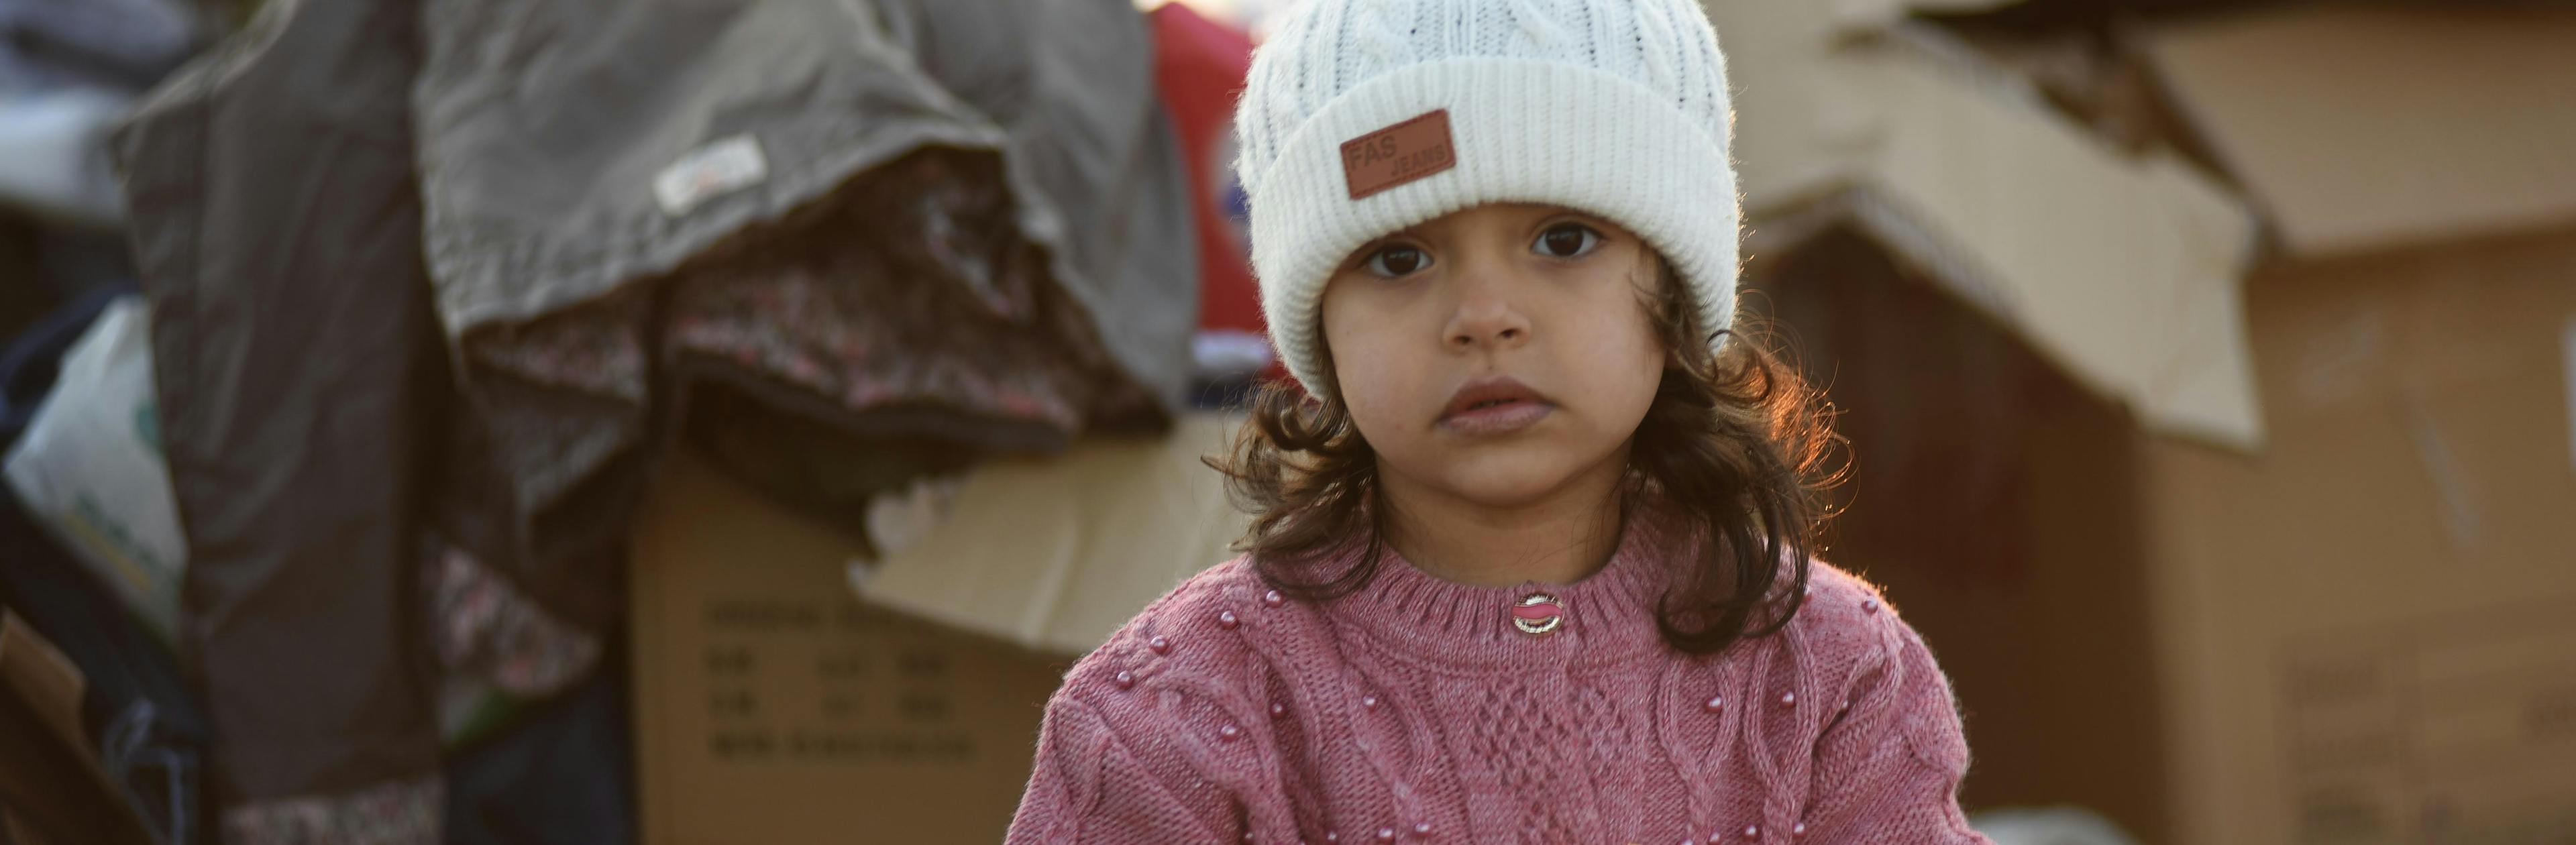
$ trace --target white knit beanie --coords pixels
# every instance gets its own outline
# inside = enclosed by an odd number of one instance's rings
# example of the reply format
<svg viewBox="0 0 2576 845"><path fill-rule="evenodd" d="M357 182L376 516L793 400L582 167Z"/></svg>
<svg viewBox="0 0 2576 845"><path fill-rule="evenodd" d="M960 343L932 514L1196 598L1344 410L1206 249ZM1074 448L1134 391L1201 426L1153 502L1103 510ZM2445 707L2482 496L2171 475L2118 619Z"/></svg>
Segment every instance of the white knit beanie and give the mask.
<svg viewBox="0 0 2576 845"><path fill-rule="evenodd" d="M1465 208L1495 202L1547 203L1598 215L1633 231L1666 258L1689 292L1713 349L1733 317L1738 248L1738 197L1730 156L1732 119L1723 57L1706 15L1694 0L1308 0L1288 13L1256 52L1235 121L1242 148L1236 167L1248 196L1253 259L1272 340L1291 373L1311 390L1332 383L1324 364L1319 310L1323 286L1342 258L1374 238Z"/></svg>

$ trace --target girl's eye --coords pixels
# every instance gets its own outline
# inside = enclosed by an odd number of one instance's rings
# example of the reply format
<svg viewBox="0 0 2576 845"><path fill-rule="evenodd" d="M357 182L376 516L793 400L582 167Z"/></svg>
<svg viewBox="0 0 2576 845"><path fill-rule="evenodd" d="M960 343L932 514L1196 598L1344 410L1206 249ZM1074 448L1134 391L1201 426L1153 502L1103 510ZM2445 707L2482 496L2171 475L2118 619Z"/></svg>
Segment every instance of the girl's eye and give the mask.
<svg viewBox="0 0 2576 845"><path fill-rule="evenodd" d="M1602 239L1602 234L1590 227L1575 223L1559 223L1542 232L1533 246L1534 251L1547 256L1563 259L1573 258L1586 254L1598 246Z"/></svg>
<svg viewBox="0 0 2576 845"><path fill-rule="evenodd" d="M1373 253L1366 261L1365 268L1380 276L1391 278L1405 276L1420 270L1429 264L1429 256L1419 248L1405 245L1389 245Z"/></svg>

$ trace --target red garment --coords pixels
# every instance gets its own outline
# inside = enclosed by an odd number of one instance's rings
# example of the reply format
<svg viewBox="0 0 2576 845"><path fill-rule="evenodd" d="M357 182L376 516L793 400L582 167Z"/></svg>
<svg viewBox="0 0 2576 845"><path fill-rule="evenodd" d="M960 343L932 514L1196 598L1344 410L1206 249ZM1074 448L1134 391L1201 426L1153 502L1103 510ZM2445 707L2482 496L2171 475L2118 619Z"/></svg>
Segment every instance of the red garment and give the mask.
<svg viewBox="0 0 2576 845"><path fill-rule="evenodd" d="M1158 94L1172 118L1187 163L1185 167L1192 189L1192 212L1198 235L1202 282L1199 329L1261 335L1264 326L1256 282L1250 268L1243 192L1232 168L1236 149L1232 120L1236 102L1244 86L1254 44L1249 35L1201 16L1183 3L1169 3L1153 11L1150 17L1156 49L1156 82Z"/></svg>

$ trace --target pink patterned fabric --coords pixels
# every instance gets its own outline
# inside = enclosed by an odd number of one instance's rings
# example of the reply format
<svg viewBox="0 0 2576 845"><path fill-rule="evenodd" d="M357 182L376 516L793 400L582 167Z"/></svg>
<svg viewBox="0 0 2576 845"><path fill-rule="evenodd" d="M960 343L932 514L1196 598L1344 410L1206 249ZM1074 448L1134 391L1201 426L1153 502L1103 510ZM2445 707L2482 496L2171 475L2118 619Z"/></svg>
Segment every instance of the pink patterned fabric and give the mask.
<svg viewBox="0 0 2576 845"><path fill-rule="evenodd" d="M1391 556L1368 587L1347 598L1312 604L1273 597L1243 559L1208 569L1157 602L1074 667L1048 707L1034 771L1008 843L1583 843L1985 843L1965 822L1955 795L1969 756L1948 683L1921 640L1865 582L1819 561L1812 568L1805 604L1781 635L1744 642L1715 658L1693 658L1662 643L1652 615L1670 555L1657 531L1636 528L1602 571L1575 584L1488 588L1440 581ZM1538 591L1554 597L1562 622L1542 635L1514 626L1516 605Z"/></svg>

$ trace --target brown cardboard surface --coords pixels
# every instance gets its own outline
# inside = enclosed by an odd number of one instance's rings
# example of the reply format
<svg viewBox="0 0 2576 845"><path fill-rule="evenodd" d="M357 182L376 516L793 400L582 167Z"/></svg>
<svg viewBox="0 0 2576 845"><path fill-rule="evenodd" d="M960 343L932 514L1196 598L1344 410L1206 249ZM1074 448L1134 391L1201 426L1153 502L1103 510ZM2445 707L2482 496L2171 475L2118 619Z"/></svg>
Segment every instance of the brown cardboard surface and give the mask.
<svg viewBox="0 0 2576 845"><path fill-rule="evenodd" d="M1758 219L1839 189L1860 159L1871 151L1882 131L1868 99L1837 60L1832 47L1841 33L1830 4L1811 2L1710 2L1702 4L1721 38L1734 91L1730 103L1737 115L1733 152L1740 161L1738 181L1748 219Z"/></svg>
<svg viewBox="0 0 2576 845"><path fill-rule="evenodd" d="M1144 607L1202 569L1235 556L1228 546L1242 535L1250 518L1232 507L1222 475L1201 462L1205 456L1225 454L1243 418L1238 414L1182 414L1167 437L1142 441L1086 441L1052 459L996 460L976 468L963 482L945 519L916 544L886 556L858 586L870 601L1044 651L1085 654Z"/></svg>
<svg viewBox="0 0 2576 845"><path fill-rule="evenodd" d="M1951 14L1992 10L1998 7L2012 5L2020 0L1835 0L1835 2L1812 4L1828 8L1843 27L1855 30L1876 29L1898 24L1911 14Z"/></svg>
<svg viewBox="0 0 2576 845"><path fill-rule="evenodd" d="M1936 283L1914 276L1864 233L1847 229L1827 234L1765 269L1755 281L1762 295L1747 298L1790 329L1810 377L1829 386L1854 458L1827 559L1880 585L1932 647L1960 701L1974 761L1960 796L1969 809L2074 804L2101 813L2149 842L2163 842L2166 793L2148 610L2138 451L2147 438L2129 412L2066 376L2007 327L1952 299Z"/></svg>
<svg viewBox="0 0 2576 845"><path fill-rule="evenodd" d="M1890 246L2030 341L2031 346L2093 390L2126 403L2153 429L2251 451L2264 437L2247 359L2238 288L2253 255L2255 220L2219 185L2170 154L2127 156L2036 100L1982 80L2002 69L1979 63L1935 61L1939 44L1893 45L1849 58L1867 72L1891 130L1868 169L1869 198L1858 218Z"/></svg>
<svg viewBox="0 0 2576 845"><path fill-rule="evenodd" d="M2576 449L2576 157L2575 11L2536 4L2295 4L2148 33L2147 46L2173 111L2269 212L2288 253L2259 270L2226 233L2225 192L2173 157L2112 155L2014 88L2018 75L1983 70L1897 27L1878 38L1836 39L1830 4L1708 4L1734 56L1748 209L1759 216L1755 264L1819 381L1829 383L1856 452L1854 495L1829 558L1883 584L1931 644L1957 686L1975 758L1962 798L1976 806L2076 803L2102 811L2151 842L2444 842L2576 840L2576 665ZM1806 253L1876 256L1876 267L1804 261Z"/></svg>
<svg viewBox="0 0 2576 845"><path fill-rule="evenodd" d="M2078 386L2018 338L1909 273L1863 233L1844 230L1764 267L1757 284L1799 343L1809 372L1829 379L1856 462L1831 559L1881 584L1936 652L1957 689L1975 758L1962 797L1971 808L2072 803L2098 810L2150 842L2561 842L2576 834L2576 473L2571 466L2565 336L2576 309L2576 232L2484 240L2349 259L2275 264L2250 283L2246 306L2261 399L2276 434L2259 454L2245 455L2145 433L2136 419Z"/></svg>
<svg viewBox="0 0 2576 845"><path fill-rule="evenodd" d="M0 610L0 821L16 841L82 842L103 845L140 845L152 839L120 791L99 766L79 716L79 703L86 684L82 673L55 647L13 613Z"/></svg>
<svg viewBox="0 0 2576 845"><path fill-rule="evenodd" d="M2154 36L2149 49L2180 111L2257 199L2293 253L2309 257L2576 223L2576 110L2576 10L2561 5L2317 3L2179 25Z"/></svg>
<svg viewBox="0 0 2576 845"><path fill-rule="evenodd" d="M638 771L647 845L709 845L865 842L988 843L999 840L1026 781L1044 701L1060 680L1061 665L1048 658L859 602L844 573L859 551L844 535L777 510L684 453L671 459L639 522L631 571Z"/></svg>
<svg viewBox="0 0 2576 845"><path fill-rule="evenodd" d="M1856 221L1929 275L2013 330L2090 388L2129 405L2155 430L2251 450L2261 444L2264 430L2251 390L2236 289L2251 262L2257 224L2241 201L2208 175L2169 153L2129 154L2049 106L2029 82L1938 30L1912 23L1866 39L1839 30L1837 3L1710 3L1707 10L1729 49L1729 76L1742 91L1736 98L1740 179L1753 232L1747 248L1756 260L1798 238L1802 220ZM1872 0L1883 11L1904 5Z"/></svg>
<svg viewBox="0 0 2576 845"><path fill-rule="evenodd" d="M2576 835L2576 612L2576 473L2570 473L2560 334L2576 305L2576 232L2454 244L2367 259L2289 264L2268 270L2250 285L2248 307L2265 401L2278 436L2258 459L2239 459L2163 442L2150 455L2161 653L2174 755L2180 841L2563 841Z"/></svg>
<svg viewBox="0 0 2576 845"><path fill-rule="evenodd" d="M64 743L84 749L87 745L79 710L86 682L79 669L15 613L0 611L0 679L6 682L11 693L20 697Z"/></svg>

